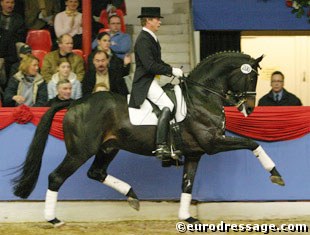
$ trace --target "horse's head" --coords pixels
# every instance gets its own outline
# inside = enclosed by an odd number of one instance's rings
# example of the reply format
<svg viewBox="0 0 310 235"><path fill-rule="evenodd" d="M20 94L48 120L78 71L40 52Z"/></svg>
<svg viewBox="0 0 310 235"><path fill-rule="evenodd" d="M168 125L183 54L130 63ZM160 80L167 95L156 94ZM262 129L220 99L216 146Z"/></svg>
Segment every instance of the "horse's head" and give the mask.
<svg viewBox="0 0 310 235"><path fill-rule="evenodd" d="M226 101L226 102L234 105L246 116L253 112L255 105L256 88L257 82L259 63L262 60L263 56L256 59L251 58L249 55L237 52L220 52L208 57L198 64L194 70L190 73L188 77L184 79L194 91L193 92L200 102L205 99L205 102L209 104L208 102L218 100L217 104L221 104Z"/></svg>
<svg viewBox="0 0 310 235"><path fill-rule="evenodd" d="M256 89L258 74L259 62L263 59L263 55L256 59L250 58L250 57L246 60L241 59L236 63L238 64L232 63L235 68L230 74L230 78L228 80L227 87L228 91L227 93L229 97L233 100L238 110L244 114L244 116L247 116L253 112L255 107Z"/></svg>

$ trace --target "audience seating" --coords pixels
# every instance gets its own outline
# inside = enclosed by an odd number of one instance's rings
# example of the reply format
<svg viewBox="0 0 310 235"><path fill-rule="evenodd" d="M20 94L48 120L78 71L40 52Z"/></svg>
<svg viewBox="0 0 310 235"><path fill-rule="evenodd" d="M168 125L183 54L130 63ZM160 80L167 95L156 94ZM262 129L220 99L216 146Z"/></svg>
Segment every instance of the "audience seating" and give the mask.
<svg viewBox="0 0 310 235"><path fill-rule="evenodd" d="M52 43L50 31L43 29L41 30L29 30L27 34L26 40L26 44L28 44L32 49L33 50L43 50L47 52L50 52L52 47Z"/></svg>
<svg viewBox="0 0 310 235"><path fill-rule="evenodd" d="M108 21L109 15L105 8L104 10L102 10L99 18L99 22L103 24L105 28L109 29ZM117 8L115 13L120 17L121 23L121 30L124 34L126 31L126 27L124 18L124 14L122 10L118 9Z"/></svg>
<svg viewBox="0 0 310 235"><path fill-rule="evenodd" d="M104 32L108 32L106 33L110 32L110 29L108 28L101 28L98 33Z"/></svg>
<svg viewBox="0 0 310 235"><path fill-rule="evenodd" d="M44 50L32 50L32 54L39 59L39 67L42 68L43 62L44 57L48 52Z"/></svg>
<svg viewBox="0 0 310 235"><path fill-rule="evenodd" d="M72 51L73 53L78 55L82 57L83 58L84 58L84 54L82 50L80 49L73 49Z"/></svg>
<svg viewBox="0 0 310 235"><path fill-rule="evenodd" d="M72 52L82 57L85 63L87 62L87 60L86 56L82 50L80 49L73 49Z"/></svg>

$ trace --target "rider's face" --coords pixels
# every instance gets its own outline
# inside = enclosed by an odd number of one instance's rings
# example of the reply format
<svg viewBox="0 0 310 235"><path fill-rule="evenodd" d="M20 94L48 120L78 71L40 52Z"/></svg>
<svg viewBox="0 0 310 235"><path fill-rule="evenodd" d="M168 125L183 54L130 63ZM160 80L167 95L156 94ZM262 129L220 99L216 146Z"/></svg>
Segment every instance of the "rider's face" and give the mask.
<svg viewBox="0 0 310 235"><path fill-rule="evenodd" d="M161 26L161 23L160 18L156 17L157 18L148 18L147 21L147 28L149 28L152 32L156 32L158 31L160 26Z"/></svg>

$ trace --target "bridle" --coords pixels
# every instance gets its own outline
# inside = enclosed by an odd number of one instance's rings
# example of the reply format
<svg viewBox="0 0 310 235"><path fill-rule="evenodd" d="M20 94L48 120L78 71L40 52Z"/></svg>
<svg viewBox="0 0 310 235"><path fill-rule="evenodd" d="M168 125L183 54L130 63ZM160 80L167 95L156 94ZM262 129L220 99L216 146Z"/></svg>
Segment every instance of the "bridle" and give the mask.
<svg viewBox="0 0 310 235"><path fill-rule="evenodd" d="M252 68L251 72L246 76L245 75L246 82L245 80L243 91L238 93L232 92L230 90L225 93L224 92L215 90L208 87L203 84L193 80L188 77L183 77L179 78L181 83L182 81L185 86L185 90L188 90L187 86L187 82L189 82L196 86L213 94L217 96L228 103L229 104L237 107L238 108L246 102L249 97L256 97L256 91L248 91L248 88L251 81L251 76L250 76L252 72L256 73L258 75L258 71ZM238 102L234 101L238 99Z"/></svg>

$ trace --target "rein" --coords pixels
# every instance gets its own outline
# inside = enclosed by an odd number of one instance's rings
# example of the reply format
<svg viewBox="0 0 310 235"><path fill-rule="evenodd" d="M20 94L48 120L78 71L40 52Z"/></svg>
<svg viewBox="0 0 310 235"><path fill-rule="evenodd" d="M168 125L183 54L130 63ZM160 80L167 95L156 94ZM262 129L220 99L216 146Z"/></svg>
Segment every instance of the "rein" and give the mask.
<svg viewBox="0 0 310 235"><path fill-rule="evenodd" d="M180 78L179 78L181 82L184 81L186 91L188 90L187 86L187 82L190 82L196 86L197 86L217 96L231 105L236 106L238 109L245 101L246 103L246 97L249 96L256 96L256 92L253 92L247 91L248 86L248 82L245 83L244 87L244 91L238 94L234 93L229 93L229 90L227 93L223 94L223 92L220 92L216 90L209 88L202 84L193 80L188 77L182 77ZM230 100L232 99L227 98L227 96L230 97L237 97L241 99L237 102ZM249 80L250 78L250 73L249 73L246 79ZM259 73L254 69L251 70L257 74Z"/></svg>
<svg viewBox="0 0 310 235"><path fill-rule="evenodd" d="M197 86L217 96L226 101L230 104L236 106L239 104L236 102L231 101L231 100L226 98L223 93L224 92L220 92L207 87L204 85L191 79L188 77L182 77L180 78L179 78L181 82L184 81L185 88L186 92L188 90L187 86L187 82L190 82L196 86ZM232 95L228 94L225 95L233 96L233 93ZM185 93L188 94L188 92ZM241 105L240 103L239 107Z"/></svg>

